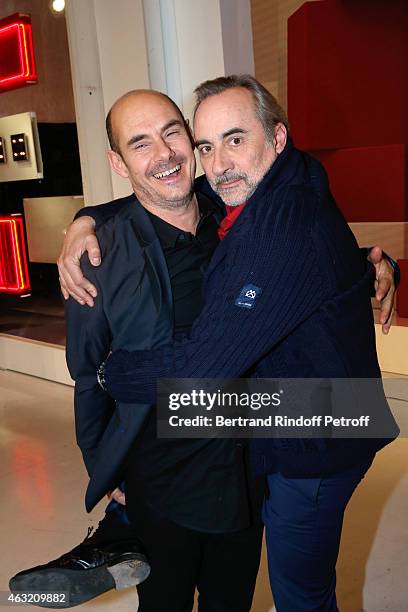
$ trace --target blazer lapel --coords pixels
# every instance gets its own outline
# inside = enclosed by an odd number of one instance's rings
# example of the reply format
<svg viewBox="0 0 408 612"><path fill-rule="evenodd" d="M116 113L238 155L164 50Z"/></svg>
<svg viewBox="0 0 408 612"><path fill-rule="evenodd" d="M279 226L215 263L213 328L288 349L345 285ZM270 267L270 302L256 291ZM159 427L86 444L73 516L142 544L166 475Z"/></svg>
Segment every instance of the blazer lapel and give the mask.
<svg viewBox="0 0 408 612"><path fill-rule="evenodd" d="M173 334L173 321L174 317L173 306L173 298L170 280L167 265L160 242L156 234L148 216L141 204L136 200L130 214L130 219L133 230L141 246L145 256L149 263L148 272L151 276L152 283L151 284L155 299L158 306L158 314L155 326L154 334L152 334L153 343L151 348L155 348L171 341Z"/></svg>

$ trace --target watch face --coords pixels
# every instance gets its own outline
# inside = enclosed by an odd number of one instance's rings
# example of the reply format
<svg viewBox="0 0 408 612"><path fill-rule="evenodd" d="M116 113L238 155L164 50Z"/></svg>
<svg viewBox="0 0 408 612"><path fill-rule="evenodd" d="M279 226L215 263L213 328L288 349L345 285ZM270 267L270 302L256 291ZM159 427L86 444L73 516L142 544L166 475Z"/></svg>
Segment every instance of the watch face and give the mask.
<svg viewBox="0 0 408 612"><path fill-rule="evenodd" d="M102 388L102 389L106 391L105 380L105 362L103 362L99 367L97 370L97 379L98 383Z"/></svg>

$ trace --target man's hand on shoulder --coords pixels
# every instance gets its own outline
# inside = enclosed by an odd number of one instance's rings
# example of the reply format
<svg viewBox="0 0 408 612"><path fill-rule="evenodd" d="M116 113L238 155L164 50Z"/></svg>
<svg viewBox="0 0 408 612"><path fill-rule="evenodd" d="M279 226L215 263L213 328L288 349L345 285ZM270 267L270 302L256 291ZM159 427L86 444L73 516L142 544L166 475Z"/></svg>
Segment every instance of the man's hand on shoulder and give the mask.
<svg viewBox="0 0 408 612"><path fill-rule="evenodd" d="M65 237L63 247L60 255L57 261L58 266L61 289L64 298L68 299L70 296L82 305L86 304L91 307L95 304L93 298L97 297L97 291L94 285L87 279L83 276L80 265L80 258L87 251L91 265L99 266L101 261L101 256L98 242L95 233L95 220L89 216L82 216L75 220L69 227Z"/></svg>
<svg viewBox="0 0 408 612"><path fill-rule="evenodd" d="M367 258L374 265L376 272L376 278L375 285L376 293L375 298L381 303L380 318L380 322L382 325L382 333L388 334L392 321L394 310L394 303L396 288L394 277L394 269L390 262L384 257L381 247L375 245L371 250Z"/></svg>

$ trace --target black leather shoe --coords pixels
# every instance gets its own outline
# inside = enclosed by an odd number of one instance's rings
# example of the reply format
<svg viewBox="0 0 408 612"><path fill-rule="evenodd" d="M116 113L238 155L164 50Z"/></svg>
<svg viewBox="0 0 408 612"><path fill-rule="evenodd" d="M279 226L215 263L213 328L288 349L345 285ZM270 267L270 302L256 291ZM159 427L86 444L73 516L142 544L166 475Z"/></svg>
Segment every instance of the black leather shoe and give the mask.
<svg viewBox="0 0 408 612"><path fill-rule="evenodd" d="M138 585L147 578L150 572L150 565L138 539L133 536L126 539L118 539L106 541L106 535L101 538L101 532L106 530L97 529L92 536L93 528L89 528L87 536L82 543L67 553L49 563L25 570L20 572L10 579L9 586L11 593L66 593L65 601L41 602L33 601L34 605L47 608L67 608L81 604L113 588L122 589ZM105 518L99 525L104 527Z"/></svg>

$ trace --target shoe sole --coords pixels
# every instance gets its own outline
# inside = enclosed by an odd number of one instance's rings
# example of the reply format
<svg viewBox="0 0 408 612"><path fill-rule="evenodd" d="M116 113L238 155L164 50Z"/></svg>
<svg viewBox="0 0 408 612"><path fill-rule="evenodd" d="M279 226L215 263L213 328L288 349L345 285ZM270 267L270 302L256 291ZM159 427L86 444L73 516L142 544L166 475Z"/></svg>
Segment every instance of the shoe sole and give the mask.
<svg viewBox="0 0 408 612"><path fill-rule="evenodd" d="M127 559L119 563L108 566L106 564L96 568L80 570L73 570L61 568L48 568L12 578L9 583L10 591L14 593L50 593L65 594L66 601L52 602L32 602L39 607L59 609L74 607L92 599L114 588L119 590L138 585L146 579L151 571L146 558L142 555L133 555Z"/></svg>
<svg viewBox="0 0 408 612"><path fill-rule="evenodd" d="M115 582L115 586L117 590L120 590L135 586L143 582L149 575L151 569L146 557L140 555L139 559L134 559L115 564L107 567L107 571L111 574Z"/></svg>

